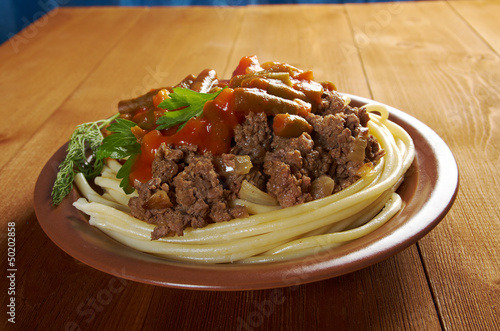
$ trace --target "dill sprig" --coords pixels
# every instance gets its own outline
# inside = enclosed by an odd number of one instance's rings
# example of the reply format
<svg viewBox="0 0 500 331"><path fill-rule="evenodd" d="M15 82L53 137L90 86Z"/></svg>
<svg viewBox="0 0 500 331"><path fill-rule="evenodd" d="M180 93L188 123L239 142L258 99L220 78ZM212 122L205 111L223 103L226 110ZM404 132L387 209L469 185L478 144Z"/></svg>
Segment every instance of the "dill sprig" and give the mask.
<svg viewBox="0 0 500 331"><path fill-rule="evenodd" d="M104 164L103 159L96 157L96 153L104 138L101 132L101 129L117 118L120 114L116 114L108 119L85 123L78 125L72 135L69 142L67 150L67 154L64 160L59 166L59 170L51 193L52 199L54 205L59 205L62 201L69 193L73 187L73 180L77 172L81 172L87 178L92 178L101 172Z"/></svg>

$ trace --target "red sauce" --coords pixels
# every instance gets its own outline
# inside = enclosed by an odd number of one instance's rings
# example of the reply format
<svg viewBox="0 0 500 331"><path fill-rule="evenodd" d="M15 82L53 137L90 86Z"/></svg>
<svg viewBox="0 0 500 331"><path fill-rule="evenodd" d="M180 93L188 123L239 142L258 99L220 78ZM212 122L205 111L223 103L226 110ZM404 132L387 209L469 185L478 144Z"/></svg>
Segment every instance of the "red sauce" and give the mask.
<svg viewBox="0 0 500 331"><path fill-rule="evenodd" d="M144 183L152 178L152 165L156 152L162 143L172 146L196 145L200 154L209 152L215 155L219 155L230 152L231 143L236 125L244 120L244 114L234 111L234 89L226 88L213 100L205 103L202 116L191 118L179 131L179 127L175 127L165 130L157 131L156 120L166 111L157 107L159 103L168 97L168 91L162 90L153 97L154 108L146 109L139 109L133 114L132 119L138 125L132 131L141 144L141 152L134 164L129 179L133 184L136 179ZM321 85L313 81L312 71L296 72L292 83L294 88L305 93L307 97L315 102L320 102L323 90ZM232 76L248 74L263 70L256 56L242 57ZM220 85L227 85L227 81L220 81ZM284 64L283 69L287 71L288 67Z"/></svg>
<svg viewBox="0 0 500 331"><path fill-rule="evenodd" d="M160 131L156 130L152 130L148 132L142 137L141 146L141 154L134 164L130 176L132 184L136 179L144 183L152 178L152 163L154 160L156 152L162 143L173 146L192 145L198 146L198 152L203 153L209 152L215 155L219 155L230 151L232 139L234 135L234 129L238 123L243 122L244 116L233 112L233 89L226 88L213 100L206 103L202 115L198 117L192 118L187 122L182 129L174 128ZM135 116L142 118L146 111L142 111Z"/></svg>
<svg viewBox="0 0 500 331"><path fill-rule="evenodd" d="M240 61L237 67L233 72L232 76L242 75L252 73L257 71L262 70L262 69L259 63L257 56L244 56Z"/></svg>

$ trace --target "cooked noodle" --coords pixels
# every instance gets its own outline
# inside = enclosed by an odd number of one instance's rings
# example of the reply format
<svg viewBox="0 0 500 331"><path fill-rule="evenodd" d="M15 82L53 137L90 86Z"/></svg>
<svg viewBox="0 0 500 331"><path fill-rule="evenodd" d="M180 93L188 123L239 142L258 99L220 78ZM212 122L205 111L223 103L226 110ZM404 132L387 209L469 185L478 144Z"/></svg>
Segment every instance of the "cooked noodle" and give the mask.
<svg viewBox="0 0 500 331"><path fill-rule="evenodd" d="M398 125L388 120L388 111L383 105L365 105L366 110L371 114L368 124L369 133L375 136L385 153L373 170L348 187L327 197L282 209L273 199L264 192L255 191L253 187L246 187L241 199L237 199L232 203L246 206L252 216L219 223L213 223L200 229L186 228L183 236L164 237L157 240L151 240L151 233L156 226L132 217L127 203L131 196L121 191L116 174L121 165L115 160L110 160L95 182L105 193L101 196L92 189L83 176L78 176L75 181L77 186L84 197L75 202L74 206L90 216L90 224L97 227L111 237L124 244L138 250L175 260L205 263L256 263L280 261L300 257L337 246L365 236L380 227L394 216L402 207L401 197L395 192L415 156L414 145L409 135Z"/></svg>

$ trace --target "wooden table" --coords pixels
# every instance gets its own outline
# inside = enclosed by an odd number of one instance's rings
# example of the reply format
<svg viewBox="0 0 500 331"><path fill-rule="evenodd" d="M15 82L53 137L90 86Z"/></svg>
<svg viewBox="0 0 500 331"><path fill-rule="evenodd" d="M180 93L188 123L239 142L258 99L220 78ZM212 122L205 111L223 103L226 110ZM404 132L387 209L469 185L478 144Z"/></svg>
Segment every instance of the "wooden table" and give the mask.
<svg viewBox="0 0 500 331"><path fill-rule="evenodd" d="M0 47L1 166L0 177L2 271L1 329L82 330L174 329L193 330L324 330L329 329L500 330L500 179L500 75L500 3L496 1L437 1L356 5L299 5L238 7L126 8L61 8L48 13ZM441 136L455 155L460 171L460 189L455 204L440 224L416 244L378 264L340 277L280 290L280 299L269 304L276 292L271 290L225 292L172 289L124 280L96 270L72 258L57 247L43 232L34 213L33 200L35 182L43 166L54 152L66 141L77 124L106 117L116 112L116 101L138 95L154 87L177 82L189 73L196 74L206 67L216 69L221 77L228 77L242 56L255 54L262 60L286 62L314 72L317 80L331 80L342 91L380 101L401 109L427 124ZM7 262L8 233L15 235L15 281L10 283ZM15 299L15 325L6 320L9 301Z"/></svg>

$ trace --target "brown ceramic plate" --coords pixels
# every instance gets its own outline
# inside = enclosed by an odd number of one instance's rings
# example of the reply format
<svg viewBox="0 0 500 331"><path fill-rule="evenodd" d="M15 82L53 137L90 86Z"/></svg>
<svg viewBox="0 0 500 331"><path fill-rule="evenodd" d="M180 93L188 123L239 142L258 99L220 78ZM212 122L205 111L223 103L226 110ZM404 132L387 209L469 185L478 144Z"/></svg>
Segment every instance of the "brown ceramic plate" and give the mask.
<svg viewBox="0 0 500 331"><path fill-rule="evenodd" d="M71 203L79 197L75 190L58 208L51 205L51 189L56 176L57 166L64 159L66 145L60 148L43 168L36 184L34 200L36 214L41 226L50 239L69 255L101 271L127 279L155 285L189 289L222 290L242 290L271 288L302 284L331 278L358 270L383 260L401 251L417 241L438 224L452 206L458 190L458 169L451 151L437 134L418 120L389 106L390 119L402 126L413 138L416 148L416 157L404 181L398 190L405 204L403 209L382 227L364 237L338 248L308 257L284 262L254 265L223 264L219 265L202 265L177 262L143 253L118 243L88 223L88 217L74 208ZM351 105L357 106L374 101L349 95L352 100Z"/></svg>

